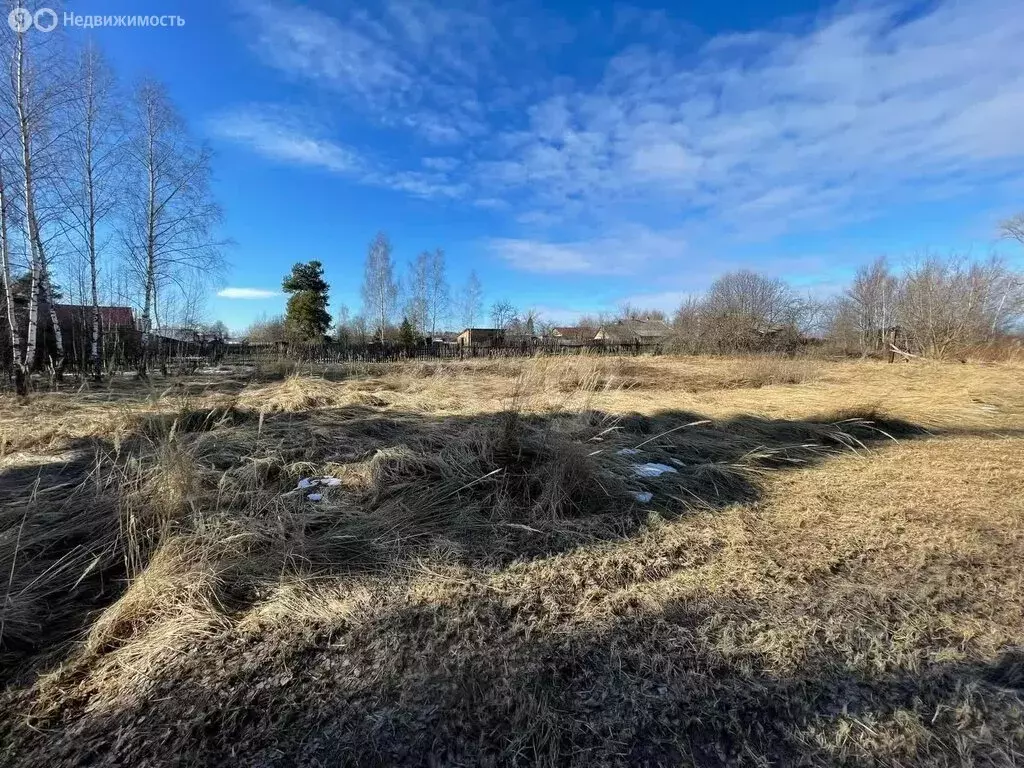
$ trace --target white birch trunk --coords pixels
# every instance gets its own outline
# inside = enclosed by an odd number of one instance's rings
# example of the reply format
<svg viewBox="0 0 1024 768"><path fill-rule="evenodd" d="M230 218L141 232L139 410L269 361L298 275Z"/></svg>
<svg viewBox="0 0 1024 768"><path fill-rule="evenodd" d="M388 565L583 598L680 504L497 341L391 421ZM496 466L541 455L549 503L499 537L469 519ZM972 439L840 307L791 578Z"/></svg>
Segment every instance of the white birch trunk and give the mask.
<svg viewBox="0 0 1024 768"><path fill-rule="evenodd" d="M22 351L22 340L19 323L14 310L13 289L10 262L10 243L8 237L8 200L1 167L0 169L0 279L4 296L4 310L9 327L11 346L11 362L14 373L16 393L23 396L27 394L27 369Z"/></svg>
<svg viewBox="0 0 1024 768"><path fill-rule="evenodd" d="M85 163L85 173L87 204L86 223L92 312L90 358L94 380L99 381L101 377L100 338L101 334L98 283L98 270L96 240L96 230L97 214L93 173L93 145L94 111L93 96L94 90L93 73L90 68L87 94L89 99L86 130Z"/></svg>
<svg viewBox="0 0 1024 768"><path fill-rule="evenodd" d="M24 361L26 369L30 372L35 368L37 352L38 320L40 285L40 278L38 264L33 257L30 261L30 290L28 312L28 320L26 332L26 349Z"/></svg>
<svg viewBox="0 0 1024 768"><path fill-rule="evenodd" d="M157 196L156 159L154 142L156 127L152 110L147 114L147 136L148 146L147 157L148 191L146 215L146 265L144 305L141 323L142 358L139 373L143 376L148 375L151 317L154 309L155 295L155 278L157 239ZM148 109L153 110L151 104Z"/></svg>
<svg viewBox="0 0 1024 768"><path fill-rule="evenodd" d="M30 298L26 362L31 370L35 365L38 325L39 298L41 294L47 298L53 325L58 354L56 372L59 379L62 372L64 357L62 332L56 320L56 315L46 267L45 255L39 229L35 206L34 172L32 158L32 129L28 115L25 70L24 32L17 34L15 90L15 99L23 167L23 192L25 203L25 235L28 245L32 279Z"/></svg>
<svg viewBox="0 0 1024 768"><path fill-rule="evenodd" d="M25 362L30 371L35 365L38 330L38 306L40 287L40 274L33 228L35 219L32 189L32 168L28 116L26 107L24 45L24 33L17 33L15 72L15 99L19 131L20 148L22 153L25 206L24 224L25 230L25 241L28 253L31 277Z"/></svg>
<svg viewBox="0 0 1024 768"><path fill-rule="evenodd" d="M65 359L65 352L62 332L55 306L56 301L53 291L48 269L45 260L40 258L40 280L42 292L45 297L50 321L54 331L55 344L57 353L57 359L53 365L53 371L58 381L62 378ZM38 254L42 255L41 249ZM36 233L38 238L38 227Z"/></svg>

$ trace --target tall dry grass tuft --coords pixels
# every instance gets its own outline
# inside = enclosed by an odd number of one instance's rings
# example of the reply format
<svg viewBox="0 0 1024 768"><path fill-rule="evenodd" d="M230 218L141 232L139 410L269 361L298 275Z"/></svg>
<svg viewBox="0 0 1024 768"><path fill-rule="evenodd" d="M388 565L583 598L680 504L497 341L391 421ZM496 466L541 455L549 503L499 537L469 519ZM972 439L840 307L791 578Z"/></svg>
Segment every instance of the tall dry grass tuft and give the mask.
<svg viewBox="0 0 1024 768"><path fill-rule="evenodd" d="M345 389L328 380L292 374L281 382L245 391L239 399L239 405L252 410L267 412L290 412L335 405L343 401Z"/></svg>
<svg viewBox="0 0 1024 768"><path fill-rule="evenodd" d="M809 358L792 358L764 355L739 358L731 366L735 379L734 386L745 388L758 388L766 386L802 384L820 379L823 374L824 365L822 361Z"/></svg>

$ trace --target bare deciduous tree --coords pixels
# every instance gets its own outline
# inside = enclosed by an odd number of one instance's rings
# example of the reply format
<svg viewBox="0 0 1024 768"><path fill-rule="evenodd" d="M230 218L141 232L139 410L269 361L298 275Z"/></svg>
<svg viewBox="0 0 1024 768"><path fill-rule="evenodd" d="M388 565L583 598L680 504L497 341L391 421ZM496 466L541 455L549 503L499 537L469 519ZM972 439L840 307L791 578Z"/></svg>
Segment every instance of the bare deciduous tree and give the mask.
<svg viewBox="0 0 1024 768"><path fill-rule="evenodd" d="M0 158L0 288L3 292L5 317L8 324L11 347L11 363L15 378L15 388L18 395L24 396L28 394L28 364L23 354L19 320L15 314L11 265L9 230L10 202L5 185L3 164Z"/></svg>
<svg viewBox="0 0 1024 768"><path fill-rule="evenodd" d="M134 94L127 145L130 167L127 200L127 220L121 233L127 261L138 282L142 299L141 325L143 350L139 373L145 376L152 322L157 306L158 289L167 293L167 301L174 296L188 296L193 280L216 278L221 262L221 243L214 240L213 231L220 218L220 211L209 195L210 155L208 147L194 144L162 85L152 81L143 81Z"/></svg>
<svg viewBox="0 0 1024 768"><path fill-rule="evenodd" d="M677 310L673 318L674 340L674 345L681 350L693 355L703 351L702 347L704 326L704 306L702 298L695 296L688 296Z"/></svg>
<svg viewBox="0 0 1024 768"><path fill-rule="evenodd" d="M483 311L483 292L479 278L473 269L468 277L461 296L461 308L463 324L467 328L472 328Z"/></svg>
<svg viewBox="0 0 1024 768"><path fill-rule="evenodd" d="M491 320L493 328L503 331L507 330L512 323L517 317L518 312L515 306L506 300L501 300L494 303L491 308Z"/></svg>
<svg viewBox="0 0 1024 768"><path fill-rule="evenodd" d="M57 190L66 212L67 223L66 230L73 249L83 267L88 284L87 295L91 306L90 329L90 361L94 378L98 380L101 375L100 340L101 334L99 291L100 260L103 243L100 239L100 229L114 213L118 197L118 177L122 169L123 122L117 98L114 77L97 47L90 42L80 52L77 69L77 87L68 103L68 128L65 133L68 167L60 176Z"/></svg>
<svg viewBox="0 0 1024 768"><path fill-rule="evenodd" d="M398 294L391 255L393 250L387 235L382 232L377 234L368 249L362 288L363 311L376 325L375 331L379 336L380 342L384 343L387 326L393 315Z"/></svg>
<svg viewBox="0 0 1024 768"><path fill-rule="evenodd" d="M712 284L703 303L703 325L708 340L719 351L730 351L761 346L767 338L778 338L779 334L795 333L799 326L802 304L799 298L782 279L764 277L747 269L724 275Z"/></svg>
<svg viewBox="0 0 1024 768"><path fill-rule="evenodd" d="M942 358L973 344L984 343L1015 326L1024 312L1024 283L1019 275L997 258L972 263L961 257L943 258L927 257L912 266L904 276L901 287L898 317L910 344L921 354Z"/></svg>
<svg viewBox="0 0 1024 768"><path fill-rule="evenodd" d="M428 254L427 287L426 295L427 323L430 332L431 340L436 335L439 325L447 319L450 309L450 293L447 279L445 255L443 249L437 248L433 253Z"/></svg>
<svg viewBox="0 0 1024 768"><path fill-rule="evenodd" d="M341 304L338 311L335 327L335 339L340 343L346 345L352 343L351 312L346 304Z"/></svg>
<svg viewBox="0 0 1024 768"><path fill-rule="evenodd" d="M409 271L406 280L404 314L417 333L425 333L429 325L429 291L431 260L431 253L422 251L409 266Z"/></svg>
<svg viewBox="0 0 1024 768"><path fill-rule="evenodd" d="M59 38L33 34L29 30L1 25L4 31L4 57L8 64L9 80L6 84L5 135L13 134L16 138L21 187L22 221L24 244L30 275L30 284L25 362L30 369L36 365L40 301L45 300L49 311L58 357L54 364L54 371L59 379L63 369L64 351L62 331L57 319L48 259L42 234L39 201L38 177L53 149L53 123L66 82L62 75Z"/></svg>
<svg viewBox="0 0 1024 768"><path fill-rule="evenodd" d="M354 339L357 343L366 344L370 336L370 332L368 327L368 323L364 315L358 314L352 318L351 322L352 334Z"/></svg>
<svg viewBox="0 0 1024 768"><path fill-rule="evenodd" d="M251 323L244 333L245 341L262 343L277 342L286 340L287 336L286 326L284 317L280 315L268 318L264 313Z"/></svg>
<svg viewBox="0 0 1024 768"><path fill-rule="evenodd" d="M857 334L862 353L874 352L887 347L889 343L889 329L896 325L899 299L899 282L895 276L891 274L884 258L879 258L870 265L859 269L850 288L845 292L845 298L850 305L849 317L852 321L853 329Z"/></svg>
<svg viewBox="0 0 1024 768"><path fill-rule="evenodd" d="M1001 236L1006 238L1015 240L1024 248L1024 213L1020 213L1015 215L1001 223L999 228Z"/></svg>
<svg viewBox="0 0 1024 768"><path fill-rule="evenodd" d="M535 309L531 308L519 314L515 314L507 324L504 330L508 336L524 340L532 339L537 334L537 327L541 322L541 318L540 313Z"/></svg>

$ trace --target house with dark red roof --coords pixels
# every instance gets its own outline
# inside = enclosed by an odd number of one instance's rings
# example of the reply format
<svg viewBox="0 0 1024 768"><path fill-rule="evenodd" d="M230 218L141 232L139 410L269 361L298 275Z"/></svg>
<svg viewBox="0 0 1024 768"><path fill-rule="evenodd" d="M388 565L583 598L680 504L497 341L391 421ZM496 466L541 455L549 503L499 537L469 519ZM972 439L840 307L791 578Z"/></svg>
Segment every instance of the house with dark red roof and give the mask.
<svg viewBox="0 0 1024 768"><path fill-rule="evenodd" d="M85 362L88 358L92 343L93 306L89 305L54 304L54 310L61 329L66 354L69 360ZM103 350L116 348L122 350L137 347L137 337L134 313L131 308L119 306L99 306L101 354L106 354Z"/></svg>
<svg viewBox="0 0 1024 768"><path fill-rule="evenodd" d="M99 306L101 332L118 329L125 330L135 330L135 322L133 310L129 307L113 306ZM93 307L89 305L76 305L56 304L54 307L58 321L63 331L66 327L70 329L78 324L91 329L93 313Z"/></svg>

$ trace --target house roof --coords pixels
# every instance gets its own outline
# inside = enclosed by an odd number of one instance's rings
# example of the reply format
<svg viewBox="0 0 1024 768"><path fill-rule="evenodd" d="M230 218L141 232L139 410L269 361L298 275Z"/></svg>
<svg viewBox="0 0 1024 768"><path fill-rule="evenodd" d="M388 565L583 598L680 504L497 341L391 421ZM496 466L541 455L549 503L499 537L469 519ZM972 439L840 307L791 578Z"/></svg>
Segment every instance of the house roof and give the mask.
<svg viewBox="0 0 1024 768"><path fill-rule="evenodd" d="M174 327L169 326L153 328L151 332L151 336L161 337L169 340L186 342L197 341L201 335L196 329L189 327Z"/></svg>
<svg viewBox="0 0 1024 768"><path fill-rule="evenodd" d="M653 342L666 337L672 334L672 327L667 322L656 319L630 319L630 321L619 321L600 328L604 333L604 338L619 344L631 343L635 341L648 341Z"/></svg>
<svg viewBox="0 0 1024 768"><path fill-rule="evenodd" d="M565 327L557 327L553 328L554 333L561 336L579 337L583 338L587 337L592 338L596 334L598 329L587 326L569 326Z"/></svg>
<svg viewBox="0 0 1024 768"><path fill-rule="evenodd" d="M650 320L648 321L633 321L633 333L638 336L643 337L660 337L666 335L671 331L671 327L663 321L657 320Z"/></svg>
<svg viewBox="0 0 1024 768"><path fill-rule="evenodd" d="M108 327L117 327L134 326L134 316L133 311L130 307L110 306L99 306L101 324ZM91 305L77 305L55 304L54 308L59 322L63 324L90 317L93 309Z"/></svg>
<svg viewBox="0 0 1024 768"><path fill-rule="evenodd" d="M606 336L619 339L651 339L662 338L670 334L672 330L668 323L661 320L649 320L634 319L626 321L617 321L602 328Z"/></svg>
<svg viewBox="0 0 1024 768"><path fill-rule="evenodd" d="M500 329L490 328L465 328L459 335L467 333L499 334L501 331Z"/></svg>

